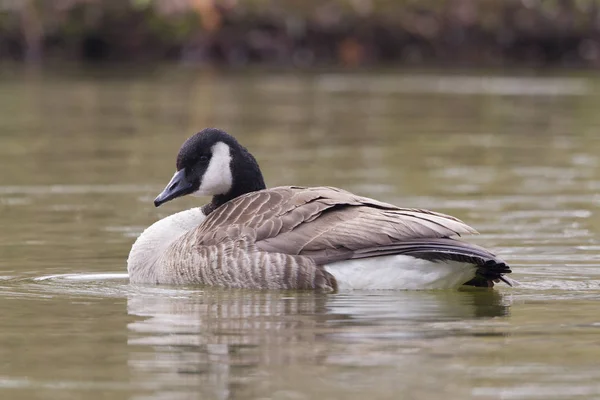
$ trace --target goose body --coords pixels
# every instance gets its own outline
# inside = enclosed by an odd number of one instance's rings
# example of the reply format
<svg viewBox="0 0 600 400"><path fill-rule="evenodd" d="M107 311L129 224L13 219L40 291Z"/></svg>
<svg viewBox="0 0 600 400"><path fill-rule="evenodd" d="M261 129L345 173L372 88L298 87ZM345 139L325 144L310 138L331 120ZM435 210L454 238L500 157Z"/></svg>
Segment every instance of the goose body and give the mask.
<svg viewBox="0 0 600 400"><path fill-rule="evenodd" d="M174 285L197 284L236 288L345 290L350 289L439 289L457 288L462 285L493 286L493 281L511 282L503 275L511 272L507 264L487 250L451 237L477 233L474 229L454 217L426 210L399 207L331 187L307 187L289 186L266 189L260 170L253 156L231 136L217 129L207 129L188 139L179 152L176 175L154 202L156 206L186 194L213 195L212 201L203 207L180 212L157 222L142 233L133 246L128 259L128 269L131 282Z"/></svg>

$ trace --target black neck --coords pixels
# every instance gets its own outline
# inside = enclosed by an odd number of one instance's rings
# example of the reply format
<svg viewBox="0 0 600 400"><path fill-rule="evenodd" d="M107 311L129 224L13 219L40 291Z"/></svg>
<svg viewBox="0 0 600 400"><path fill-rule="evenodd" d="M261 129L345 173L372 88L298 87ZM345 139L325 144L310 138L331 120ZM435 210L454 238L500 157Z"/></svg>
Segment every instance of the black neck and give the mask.
<svg viewBox="0 0 600 400"><path fill-rule="evenodd" d="M266 185L258 164L254 157L244 148L240 146L233 154L231 167L233 180L231 189L228 193L214 196L210 202L201 208L205 215L209 214L225 203L233 199L248 193L261 190L266 189Z"/></svg>

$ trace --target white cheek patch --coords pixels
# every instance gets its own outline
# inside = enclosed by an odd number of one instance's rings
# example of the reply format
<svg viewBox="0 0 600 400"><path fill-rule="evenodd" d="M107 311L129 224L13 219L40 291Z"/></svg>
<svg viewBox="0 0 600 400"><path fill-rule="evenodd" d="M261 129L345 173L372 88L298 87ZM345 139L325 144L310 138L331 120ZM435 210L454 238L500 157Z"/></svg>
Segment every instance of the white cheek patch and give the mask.
<svg viewBox="0 0 600 400"><path fill-rule="evenodd" d="M219 142L212 146L212 156L208 166L202 178L200 188L192 195L199 196L211 196L223 194L229 192L232 186L232 181L231 160L230 149L228 145L222 142Z"/></svg>

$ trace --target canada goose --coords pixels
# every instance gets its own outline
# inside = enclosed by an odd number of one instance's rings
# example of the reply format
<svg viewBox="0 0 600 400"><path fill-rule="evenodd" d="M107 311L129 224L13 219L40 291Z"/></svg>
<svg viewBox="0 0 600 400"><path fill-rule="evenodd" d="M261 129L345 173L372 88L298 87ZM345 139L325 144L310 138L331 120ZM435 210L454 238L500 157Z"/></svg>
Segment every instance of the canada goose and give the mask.
<svg viewBox="0 0 600 400"><path fill-rule="evenodd" d="M212 201L202 207L180 212L160 220L144 231L134 244L127 261L130 282L160 284L200 284L236 288L284 289L432 289L455 288L461 285L490 286L501 280L511 285L511 280L502 275L512 272L504 262L486 249L450 238L466 234L476 234L475 230L454 217L426 210L402 208L331 187L278 187L267 190L258 164L253 156L230 135L220 130L209 128L196 134L184 142L177 157L176 172L164 190L154 201L155 206L185 195L212 196Z"/></svg>

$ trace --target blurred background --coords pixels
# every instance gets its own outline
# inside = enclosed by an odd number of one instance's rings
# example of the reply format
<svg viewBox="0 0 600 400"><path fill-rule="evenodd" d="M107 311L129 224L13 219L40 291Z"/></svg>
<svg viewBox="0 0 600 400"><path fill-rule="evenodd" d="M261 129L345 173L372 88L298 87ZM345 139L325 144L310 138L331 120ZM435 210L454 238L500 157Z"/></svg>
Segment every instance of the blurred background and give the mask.
<svg viewBox="0 0 600 400"><path fill-rule="evenodd" d="M482 399L599 399L600 203L600 0L0 0L0 364L0 399L309 399L313 398L447 400ZM257 157L268 185L333 185L402 206L431 209L459 217L482 234L464 239L491 249L510 264L520 287L496 286L495 290L371 293L288 293L129 285L125 263L134 238L157 219L210 200L184 197L156 209L151 202L173 175L177 150L186 138L209 125L229 131Z"/></svg>
<svg viewBox="0 0 600 400"><path fill-rule="evenodd" d="M226 66L264 65L282 67L414 65L419 66L495 66L592 67L599 64L600 6L596 0L288 0L0 0L0 59L38 63L48 61L112 61L131 62L168 61Z"/></svg>

